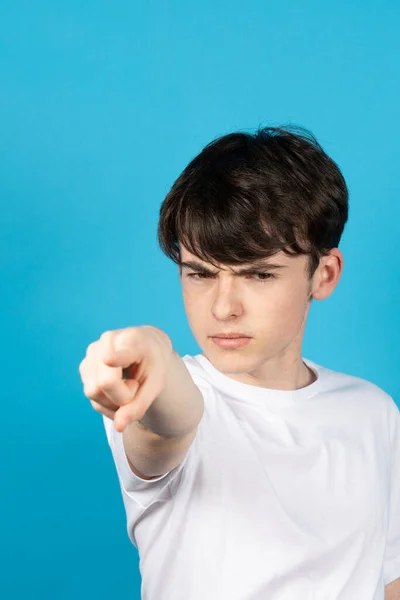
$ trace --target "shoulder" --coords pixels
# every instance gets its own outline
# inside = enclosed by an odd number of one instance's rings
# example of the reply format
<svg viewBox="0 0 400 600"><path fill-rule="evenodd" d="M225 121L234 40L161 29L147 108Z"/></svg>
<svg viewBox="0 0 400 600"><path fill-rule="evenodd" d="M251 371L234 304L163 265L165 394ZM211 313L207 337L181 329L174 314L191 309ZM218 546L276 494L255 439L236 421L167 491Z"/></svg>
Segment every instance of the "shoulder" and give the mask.
<svg viewBox="0 0 400 600"><path fill-rule="evenodd" d="M334 389L338 394L342 394L345 398L351 397L360 403L360 405L366 409L375 409L379 414L385 413L389 421L396 421L399 416L399 408L394 399L387 391L370 380L351 374L342 372L335 370L322 367L322 370L325 374L326 380L330 382L330 387Z"/></svg>

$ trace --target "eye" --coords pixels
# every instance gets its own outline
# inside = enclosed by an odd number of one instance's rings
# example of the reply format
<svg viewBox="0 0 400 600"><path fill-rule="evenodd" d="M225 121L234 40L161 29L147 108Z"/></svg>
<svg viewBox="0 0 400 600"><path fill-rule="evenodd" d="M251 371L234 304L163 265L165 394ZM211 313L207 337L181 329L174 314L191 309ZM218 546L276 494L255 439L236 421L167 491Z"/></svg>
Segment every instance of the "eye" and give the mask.
<svg viewBox="0 0 400 600"><path fill-rule="evenodd" d="M259 277L261 278L257 281L265 281L274 278L274 275L270 273L258 272L254 272L249 274L250 275L254 275ZM201 279L208 278L212 277L212 275L200 273L191 273L186 276L194 279Z"/></svg>
<svg viewBox="0 0 400 600"><path fill-rule="evenodd" d="M254 275L260 276L262 278L261 281L267 280L273 278L274 276L273 274L269 273L254 273Z"/></svg>
<svg viewBox="0 0 400 600"><path fill-rule="evenodd" d="M192 274L187 274L187 278L188 277L196 279L196 277L201 278L206 278L210 276L208 274L196 273L190 273Z"/></svg>

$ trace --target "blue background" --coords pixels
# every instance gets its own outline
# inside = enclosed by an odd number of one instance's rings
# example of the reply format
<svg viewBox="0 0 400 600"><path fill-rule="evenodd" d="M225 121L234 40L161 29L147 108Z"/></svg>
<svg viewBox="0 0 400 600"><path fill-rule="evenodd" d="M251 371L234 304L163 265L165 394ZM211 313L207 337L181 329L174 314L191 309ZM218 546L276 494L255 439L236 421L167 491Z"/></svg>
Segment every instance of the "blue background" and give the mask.
<svg viewBox="0 0 400 600"><path fill-rule="evenodd" d="M122 497L101 419L84 395L78 368L88 345L106 330L151 323L168 331L179 354L201 352L192 336L184 312L177 269L159 250L156 239L159 205L186 163L211 139L236 129L253 130L259 125L300 124L310 129L343 170L350 192L350 216L340 247L346 260L342 279L329 300L312 303L302 354L319 364L371 380L399 401L399 159L400 118L399 3L382 0L378 2L262 1L145 2L76 0L68 2L2 0L0 7L0 130L1 260L2 380L1 559L0 598L75 599L140 598L140 580L137 551L128 541Z"/></svg>

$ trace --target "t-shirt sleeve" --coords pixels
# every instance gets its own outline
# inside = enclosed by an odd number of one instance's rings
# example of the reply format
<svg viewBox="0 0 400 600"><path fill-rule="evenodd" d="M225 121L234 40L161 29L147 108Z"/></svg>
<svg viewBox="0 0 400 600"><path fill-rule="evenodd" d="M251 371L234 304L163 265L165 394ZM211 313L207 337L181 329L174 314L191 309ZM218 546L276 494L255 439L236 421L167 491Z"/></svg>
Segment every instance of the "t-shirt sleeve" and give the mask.
<svg viewBox="0 0 400 600"><path fill-rule="evenodd" d="M178 466L156 478L147 480L140 477L132 471L128 461L123 443L123 434L115 429L113 420L103 415L102 415L108 441L112 454L122 492L127 497L131 498L141 507L146 508L177 474L184 465L188 457L188 452L183 460Z"/></svg>
<svg viewBox="0 0 400 600"><path fill-rule="evenodd" d="M102 414L105 430L118 478L126 515L127 529L128 535L133 544L137 547L134 535L134 529L137 522L146 509L156 502L165 502L171 499L179 486L183 469L188 470L194 465L199 455L199 433L193 440L183 460L173 469L153 479L147 480L140 477L133 472L128 461L123 443L123 434L115 429L114 421ZM197 377L191 376L202 393L206 412L209 390L209 386ZM203 426L201 422L199 429Z"/></svg>
<svg viewBox="0 0 400 600"><path fill-rule="evenodd" d="M399 409L393 400L391 400L391 414L390 421L391 443L391 470L389 518L384 563L384 584L386 585L400 577L400 414Z"/></svg>

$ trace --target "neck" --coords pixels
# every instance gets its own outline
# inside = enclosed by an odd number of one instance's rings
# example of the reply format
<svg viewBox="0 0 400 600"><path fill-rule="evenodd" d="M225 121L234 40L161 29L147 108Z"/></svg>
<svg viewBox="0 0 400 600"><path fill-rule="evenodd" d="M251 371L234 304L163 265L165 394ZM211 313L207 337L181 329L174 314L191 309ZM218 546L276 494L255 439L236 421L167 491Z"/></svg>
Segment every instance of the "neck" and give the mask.
<svg viewBox="0 0 400 600"><path fill-rule="evenodd" d="M295 364L282 365L274 364L271 360L268 365L265 364L247 372L245 371L229 371L221 364L214 364L212 365L228 377L239 382L258 387L262 387L270 389L285 390L289 391L304 388L316 381L317 377L313 371L306 365L300 357ZM206 356L211 363L212 361Z"/></svg>

